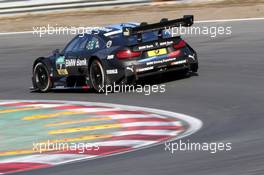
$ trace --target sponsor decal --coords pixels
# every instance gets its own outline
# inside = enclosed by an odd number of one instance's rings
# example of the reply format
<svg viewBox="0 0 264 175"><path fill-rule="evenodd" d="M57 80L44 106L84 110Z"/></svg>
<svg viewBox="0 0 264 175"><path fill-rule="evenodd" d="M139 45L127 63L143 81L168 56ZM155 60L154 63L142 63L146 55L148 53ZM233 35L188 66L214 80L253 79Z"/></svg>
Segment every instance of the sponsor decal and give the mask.
<svg viewBox="0 0 264 175"><path fill-rule="evenodd" d="M168 46L174 43L172 42L174 41L166 41L162 42L156 42L153 44L152 44L141 46L138 47L139 50L143 50L150 49L156 47Z"/></svg>
<svg viewBox="0 0 264 175"><path fill-rule="evenodd" d="M58 74L61 75L68 75L68 73L67 69L57 69Z"/></svg>
<svg viewBox="0 0 264 175"><path fill-rule="evenodd" d="M110 40L106 43L106 47L109 48L112 46L112 41Z"/></svg>
<svg viewBox="0 0 264 175"><path fill-rule="evenodd" d="M136 71L138 72L142 72L154 69L154 67L152 65L151 67L147 67L138 69Z"/></svg>
<svg viewBox="0 0 264 175"><path fill-rule="evenodd" d="M68 72L65 66L65 56L61 56L57 58L56 61L56 69L58 74L61 75L68 75Z"/></svg>
<svg viewBox="0 0 264 175"><path fill-rule="evenodd" d="M195 59L195 55L188 55L188 57L193 59L194 61Z"/></svg>
<svg viewBox="0 0 264 175"><path fill-rule="evenodd" d="M134 72L134 71L133 67L126 67L126 69L132 71L130 72Z"/></svg>
<svg viewBox="0 0 264 175"><path fill-rule="evenodd" d="M65 56L61 56L56 59L56 64L64 64L65 62Z"/></svg>
<svg viewBox="0 0 264 175"><path fill-rule="evenodd" d="M97 38L94 37L91 41L89 41L86 47L87 50L92 50L97 49L101 46L99 46L99 42Z"/></svg>
<svg viewBox="0 0 264 175"><path fill-rule="evenodd" d="M180 61L172 62L171 65L176 65L183 64L187 62L186 60L182 60Z"/></svg>
<svg viewBox="0 0 264 175"><path fill-rule="evenodd" d="M139 50L143 50L151 48L155 47L154 46L152 43L151 45L147 45L141 46L138 47Z"/></svg>
<svg viewBox="0 0 264 175"><path fill-rule="evenodd" d="M114 55L108 55L107 58L109 60L114 58Z"/></svg>
<svg viewBox="0 0 264 175"><path fill-rule="evenodd" d="M161 41L160 46L167 46L173 44L173 41L164 41L166 42L162 42Z"/></svg>
<svg viewBox="0 0 264 175"><path fill-rule="evenodd" d="M148 62L145 64L148 65L159 64L168 62L176 60L176 58L171 58L167 59L159 60Z"/></svg>
<svg viewBox="0 0 264 175"><path fill-rule="evenodd" d="M118 70L116 69L112 69L110 70L106 70L106 73L109 74L117 74L118 72Z"/></svg>
<svg viewBox="0 0 264 175"><path fill-rule="evenodd" d="M124 37L125 36L129 36L130 34L130 30L127 28L125 28L123 32Z"/></svg>
<svg viewBox="0 0 264 175"><path fill-rule="evenodd" d="M66 59L65 61L66 67L76 67L83 66L87 66L87 60L85 59Z"/></svg>

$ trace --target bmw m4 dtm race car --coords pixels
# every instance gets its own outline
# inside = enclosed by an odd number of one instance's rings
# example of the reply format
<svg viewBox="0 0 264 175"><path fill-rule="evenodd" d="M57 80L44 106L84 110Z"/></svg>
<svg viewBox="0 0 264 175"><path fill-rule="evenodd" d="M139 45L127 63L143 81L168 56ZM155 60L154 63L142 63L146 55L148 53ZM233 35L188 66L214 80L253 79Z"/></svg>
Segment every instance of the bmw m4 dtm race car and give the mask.
<svg viewBox="0 0 264 175"><path fill-rule="evenodd" d="M149 75L160 74L164 72L173 71L177 74L177 70L184 70L184 72L197 72L198 68L198 64L197 55L193 48L188 44L179 36L173 37L167 29L181 26L190 27L193 23L193 16L189 15L182 18L173 20L163 19L159 23L149 24L145 22L140 24L136 23L124 23L108 26L101 30L95 30L90 33L75 36L66 46L62 51L57 50L53 51L52 55L47 57L40 57L35 60L33 64L33 74L32 78L33 86L33 90L43 92L47 92L53 89L91 88L97 91L106 85L110 85L114 83L131 83L138 79Z"/></svg>

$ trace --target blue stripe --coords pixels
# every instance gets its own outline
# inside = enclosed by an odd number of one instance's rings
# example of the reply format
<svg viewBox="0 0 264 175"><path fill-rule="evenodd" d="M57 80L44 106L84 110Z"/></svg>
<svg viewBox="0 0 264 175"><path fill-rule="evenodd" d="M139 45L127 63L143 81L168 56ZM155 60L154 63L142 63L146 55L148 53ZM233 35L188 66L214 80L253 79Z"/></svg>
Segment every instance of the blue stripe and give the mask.
<svg viewBox="0 0 264 175"><path fill-rule="evenodd" d="M152 61L155 61L167 58L167 54L163 55L162 55L148 58L140 60L138 61L141 63Z"/></svg>

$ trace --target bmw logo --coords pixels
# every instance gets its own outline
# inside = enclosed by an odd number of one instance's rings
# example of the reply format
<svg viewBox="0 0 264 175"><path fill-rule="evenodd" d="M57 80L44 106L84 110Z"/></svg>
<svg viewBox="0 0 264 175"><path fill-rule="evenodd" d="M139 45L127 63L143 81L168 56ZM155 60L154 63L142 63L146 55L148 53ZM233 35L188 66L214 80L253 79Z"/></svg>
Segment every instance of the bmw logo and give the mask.
<svg viewBox="0 0 264 175"><path fill-rule="evenodd" d="M160 50L158 49L159 50L155 50L155 54L159 54Z"/></svg>

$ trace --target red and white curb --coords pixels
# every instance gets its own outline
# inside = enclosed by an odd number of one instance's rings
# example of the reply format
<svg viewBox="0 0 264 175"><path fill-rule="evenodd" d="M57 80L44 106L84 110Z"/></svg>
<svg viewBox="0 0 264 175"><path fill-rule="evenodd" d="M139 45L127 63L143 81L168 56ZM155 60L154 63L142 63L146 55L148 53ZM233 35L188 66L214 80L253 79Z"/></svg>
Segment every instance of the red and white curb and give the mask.
<svg viewBox="0 0 264 175"><path fill-rule="evenodd" d="M10 108L15 107L15 108L38 107L42 109L53 109L66 111L85 112L102 117L109 117L121 125L121 129L117 131L111 131L112 137L103 140L92 142L94 145L98 145L99 150L86 150L82 153L75 151L61 151L38 154L22 155L13 158L1 159L0 164L0 174L3 174L55 166L66 163L98 158L108 156L129 152L149 147L169 141L185 137L194 133L202 127L202 123L200 120L190 116L178 113L155 109L131 106L104 103L65 101L26 101L16 100L12 101L0 101L0 107L7 106ZM0 122L1 120L1 112L0 114Z"/></svg>

